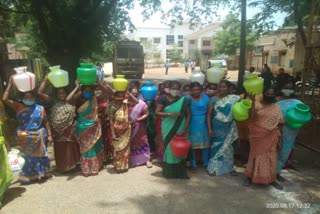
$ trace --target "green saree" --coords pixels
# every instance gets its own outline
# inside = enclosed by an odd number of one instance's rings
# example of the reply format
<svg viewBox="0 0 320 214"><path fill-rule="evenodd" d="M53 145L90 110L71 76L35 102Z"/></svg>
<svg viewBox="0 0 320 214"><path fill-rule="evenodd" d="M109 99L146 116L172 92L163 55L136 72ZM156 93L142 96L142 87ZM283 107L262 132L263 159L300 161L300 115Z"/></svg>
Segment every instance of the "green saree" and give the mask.
<svg viewBox="0 0 320 214"><path fill-rule="evenodd" d="M183 97L178 100L170 104L164 108L164 113L174 113L181 112L181 114L178 118L170 117L166 117L162 118L162 134L164 141L165 151L163 161L163 176L167 178L188 178L186 166L186 162L184 158L179 158L174 156L170 147L170 142L173 138L175 134L181 132L184 127L186 122L186 118L185 114L188 106L188 100Z"/></svg>
<svg viewBox="0 0 320 214"><path fill-rule="evenodd" d="M9 164L7 152L4 141L4 137L1 136L0 139L0 209L2 206L2 202L3 196L5 192L11 183L12 179L12 172Z"/></svg>

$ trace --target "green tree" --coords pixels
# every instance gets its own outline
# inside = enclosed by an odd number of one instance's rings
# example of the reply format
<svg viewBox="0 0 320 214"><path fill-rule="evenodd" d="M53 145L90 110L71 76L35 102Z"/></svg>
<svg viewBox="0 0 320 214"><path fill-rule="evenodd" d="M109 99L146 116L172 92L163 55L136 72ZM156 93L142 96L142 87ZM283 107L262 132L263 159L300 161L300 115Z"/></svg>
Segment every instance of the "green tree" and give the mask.
<svg viewBox="0 0 320 214"><path fill-rule="evenodd" d="M176 64L183 61L183 51L180 49L178 47L175 43L170 50L169 48L169 56L168 56L170 60L174 62Z"/></svg>
<svg viewBox="0 0 320 214"><path fill-rule="evenodd" d="M241 25L240 21L235 14L229 14L222 23L221 25L223 29L222 31L218 32L216 36L213 38L215 46L215 54L222 54L231 55L235 54L236 49L240 47L240 35ZM248 20L247 23L247 33L246 37L247 47L249 50L253 48L254 47L254 43L258 37L259 36L258 31L254 30L254 24L253 20Z"/></svg>
<svg viewBox="0 0 320 214"><path fill-rule="evenodd" d="M105 46L108 42L117 40L124 30L134 29L128 15L128 10L133 7L133 2L129 0L121 0L117 1L111 0L95 0L91 1L83 0L23 0L8 1L2 0L0 3L0 12L9 13L15 13L24 18L20 23L25 26L33 43L32 47L33 53L38 53L44 56L51 65L60 64L62 67L71 72L71 79L75 78L75 70L80 60L90 58L106 51Z"/></svg>
<svg viewBox="0 0 320 214"><path fill-rule="evenodd" d="M161 56L161 54L156 45L153 44L152 40L148 40L141 42L142 46L143 46L145 58L145 67L148 67L149 63L155 63Z"/></svg>

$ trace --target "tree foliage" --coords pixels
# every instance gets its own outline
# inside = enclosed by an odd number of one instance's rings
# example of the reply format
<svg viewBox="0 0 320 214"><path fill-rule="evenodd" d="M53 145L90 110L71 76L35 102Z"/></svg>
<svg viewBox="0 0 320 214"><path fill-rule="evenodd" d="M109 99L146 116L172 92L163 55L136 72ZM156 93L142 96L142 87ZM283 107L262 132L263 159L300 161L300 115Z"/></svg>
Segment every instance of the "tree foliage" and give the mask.
<svg viewBox="0 0 320 214"><path fill-rule="evenodd" d="M177 44L174 44L170 50L169 49L169 53L168 58L173 62L176 64L183 61L183 52L182 50L178 48Z"/></svg>
<svg viewBox="0 0 320 214"><path fill-rule="evenodd" d="M2 0L0 6L0 12L3 13L19 14L23 18L18 24L25 26L33 41L33 52L43 54L51 65L58 64L70 71L74 71L78 64L81 58L90 58L94 53L97 54L105 51L105 45L107 42L117 40L120 34L129 29L133 29L133 26L128 16L128 10L133 7L133 2L129 0L122 0L118 1L110 0L39 0L26 0L4 1Z"/></svg>
<svg viewBox="0 0 320 214"><path fill-rule="evenodd" d="M147 40L142 42L141 43L142 47L143 46L145 58L145 67L148 67L149 63L156 63L161 57L161 53L158 49L156 45L153 44L152 40Z"/></svg>
<svg viewBox="0 0 320 214"><path fill-rule="evenodd" d="M217 33L217 35L213 38L215 46L215 54L219 54L234 55L236 50L236 49L240 47L240 35L241 25L240 21L237 16L233 14L229 14L222 23L221 26L223 30ZM252 49L254 47L254 43L258 37L259 35L258 31L256 30L254 24L255 26L254 20L248 20L247 22L247 26L246 33L247 31L246 39L247 47L248 49Z"/></svg>

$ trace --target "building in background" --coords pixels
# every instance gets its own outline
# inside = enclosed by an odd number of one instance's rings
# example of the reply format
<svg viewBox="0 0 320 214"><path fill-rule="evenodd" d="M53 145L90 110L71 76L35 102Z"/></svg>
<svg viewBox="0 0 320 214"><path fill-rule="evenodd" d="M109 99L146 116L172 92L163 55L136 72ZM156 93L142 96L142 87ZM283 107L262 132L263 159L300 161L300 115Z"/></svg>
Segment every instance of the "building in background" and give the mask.
<svg viewBox="0 0 320 214"><path fill-rule="evenodd" d="M186 59L195 60L197 49L202 55L202 57L213 56L214 50L213 37L221 28L219 23L214 23L202 28L196 26L194 29L190 29L188 22L185 22L180 25L176 25L176 27L172 29L169 27L160 27L156 28L150 27L137 27L135 31L127 35L127 39L139 41L143 44L144 42L152 43L159 53L159 60L163 62L170 58L170 52L177 48L180 51L183 58Z"/></svg>

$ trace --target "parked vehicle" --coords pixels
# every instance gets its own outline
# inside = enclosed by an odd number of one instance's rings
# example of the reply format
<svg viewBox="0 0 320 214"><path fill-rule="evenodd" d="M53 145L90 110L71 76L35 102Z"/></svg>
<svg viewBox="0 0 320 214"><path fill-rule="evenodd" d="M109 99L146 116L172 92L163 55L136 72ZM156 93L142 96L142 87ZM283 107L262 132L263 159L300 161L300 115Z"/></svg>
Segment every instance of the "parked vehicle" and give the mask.
<svg viewBox="0 0 320 214"><path fill-rule="evenodd" d="M113 50L113 76L118 75L125 75L126 78L131 77L135 77L141 79L144 72L144 56L143 47L140 43L140 42L129 40L122 40L114 45Z"/></svg>

